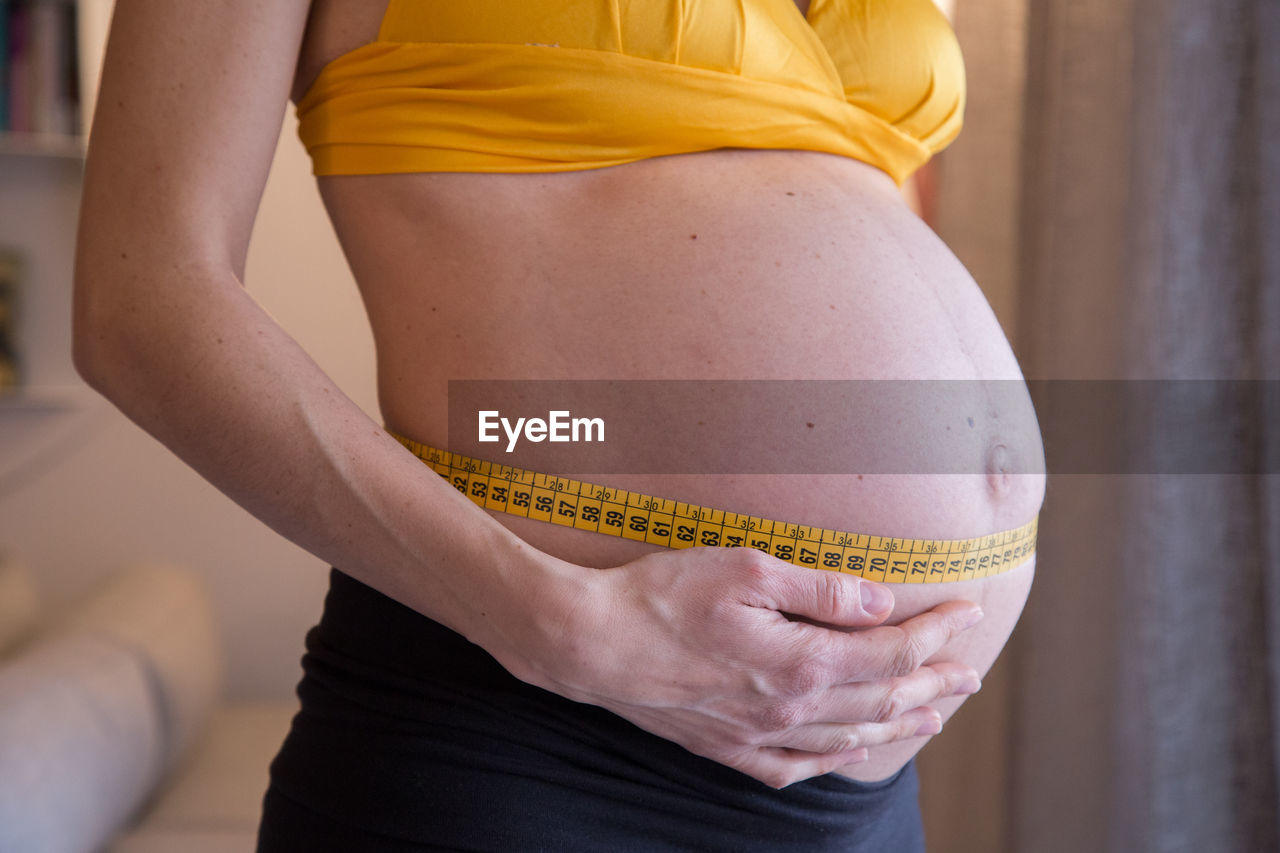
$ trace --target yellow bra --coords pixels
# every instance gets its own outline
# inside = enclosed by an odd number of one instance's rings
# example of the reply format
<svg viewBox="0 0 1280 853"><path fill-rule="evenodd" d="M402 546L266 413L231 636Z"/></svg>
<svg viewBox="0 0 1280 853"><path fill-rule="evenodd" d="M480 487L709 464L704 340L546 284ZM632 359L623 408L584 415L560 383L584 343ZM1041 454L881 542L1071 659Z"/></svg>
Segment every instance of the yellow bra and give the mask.
<svg viewBox="0 0 1280 853"><path fill-rule="evenodd" d="M300 134L318 175L417 172L549 172L606 167L652 157L729 147L812 150L848 156L881 168L899 183L960 132L964 101L964 66L953 32L930 0L812 0L806 16L789 0L390 0L376 40L326 64L297 107Z"/></svg>

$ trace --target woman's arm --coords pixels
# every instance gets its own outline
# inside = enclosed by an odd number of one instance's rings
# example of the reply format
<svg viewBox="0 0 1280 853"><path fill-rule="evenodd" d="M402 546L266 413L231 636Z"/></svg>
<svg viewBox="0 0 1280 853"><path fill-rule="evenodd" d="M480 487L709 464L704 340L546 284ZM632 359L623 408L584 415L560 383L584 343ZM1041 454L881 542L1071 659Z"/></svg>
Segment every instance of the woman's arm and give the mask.
<svg viewBox="0 0 1280 853"><path fill-rule="evenodd" d="M447 572L417 571L418 560L463 567L520 548L481 512L443 494L425 468L416 471L400 447L352 404L241 287L249 236L278 136L309 3L304 0L207 4L188 0L123 0L116 5L86 171L76 266L75 361L84 377L137 422L235 500L281 533L335 564L375 572L380 588L460 625L459 608L485 608L483 584L462 594L430 579Z"/></svg>
<svg viewBox="0 0 1280 853"><path fill-rule="evenodd" d="M840 626L875 625L888 614L893 598L864 603L863 595L883 587L848 576L795 568L750 550L703 549L656 555L604 573L570 564L529 547L443 482L354 405L244 291L242 283L248 240L277 139L308 13L308 0L200 2L196 0L120 0L116 4L88 157L76 264L74 361L86 380L225 493L283 535L351 575L480 644L519 678L569 696L609 707L643 727L777 786L861 760L867 746L932 729L934 712L910 709L957 690L976 689L967 666L920 664L973 620L973 605L952 602L902 625L849 634L782 616L789 613Z"/></svg>

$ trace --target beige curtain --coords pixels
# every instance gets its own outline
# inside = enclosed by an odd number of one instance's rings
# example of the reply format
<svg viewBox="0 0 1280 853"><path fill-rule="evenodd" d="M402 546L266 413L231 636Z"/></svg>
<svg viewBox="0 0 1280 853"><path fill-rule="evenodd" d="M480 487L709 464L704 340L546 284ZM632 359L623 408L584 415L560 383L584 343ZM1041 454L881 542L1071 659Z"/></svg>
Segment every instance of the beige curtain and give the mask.
<svg viewBox="0 0 1280 853"><path fill-rule="evenodd" d="M1124 406L1088 437L1144 475L1109 469L1052 473L1064 447L1048 446L1051 476L1041 527L1040 568L1028 610L1005 656L996 719L1009 720L996 748L966 754L964 745L922 763L931 851L1276 851L1280 840L1280 474L1280 444L1280 4L1277 0L1023 0L960 0L956 15L963 40L968 19L1001 40L1008 20L1025 13L1025 62L1012 71L970 66L1007 87L1022 69L1023 100L1003 115L1018 127L1019 197L992 215L1016 221L1003 244L989 233L949 232L945 199L939 228L973 268L1002 255L1017 274L992 296L1017 306L1009 329L1028 378L1123 380L1123 394L1142 404ZM971 176L1000 176L999 165L959 150L945 165L942 186L958 206L985 203ZM967 760L972 771L969 789L957 788ZM1242 380L1217 387L1185 380Z"/></svg>

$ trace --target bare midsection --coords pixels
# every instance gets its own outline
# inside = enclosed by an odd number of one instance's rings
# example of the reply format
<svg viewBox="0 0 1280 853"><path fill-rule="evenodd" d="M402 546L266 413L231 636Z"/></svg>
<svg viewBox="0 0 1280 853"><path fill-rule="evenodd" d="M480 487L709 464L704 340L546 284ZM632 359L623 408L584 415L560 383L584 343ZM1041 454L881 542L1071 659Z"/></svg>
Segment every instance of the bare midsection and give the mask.
<svg viewBox="0 0 1280 853"><path fill-rule="evenodd" d="M982 294L952 255L906 207L884 174L844 158L808 153L725 151L652 160L607 170L545 175L431 175L325 178L321 188L366 301L378 349L380 403L388 426L426 443L445 444L447 433L447 382L458 379L939 380L1021 380L1017 364ZM972 468L949 474L925 465L900 474L821 473L655 474L629 468L622 458L609 485L765 517L831 528L914 538L967 538L1018 526L1036 514L1042 497L1042 477ZM986 671L1020 611L1030 582L1030 567L980 581L899 588L895 622L952 597L978 599L989 613L985 624L944 654ZM999 459L1020 473L1038 465L1039 433L1029 408L1000 409L975 397L974 409L938 447L976 459ZM581 564L605 567L626 561L653 547L502 515L499 520L541 549ZM921 745L915 742L879 750L854 775L878 779L896 770ZM791 412L746 407L742 429L807 429ZM894 415L902 432L937 415L926 394ZM860 430L848 429L838 440L859 441Z"/></svg>

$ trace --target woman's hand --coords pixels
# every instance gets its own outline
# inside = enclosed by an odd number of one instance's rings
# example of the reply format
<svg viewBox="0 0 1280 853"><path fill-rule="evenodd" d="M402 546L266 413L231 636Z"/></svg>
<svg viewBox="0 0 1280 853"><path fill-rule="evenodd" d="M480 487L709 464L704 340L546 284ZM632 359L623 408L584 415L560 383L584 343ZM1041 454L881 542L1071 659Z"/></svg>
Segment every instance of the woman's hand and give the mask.
<svg viewBox="0 0 1280 853"><path fill-rule="evenodd" d="M927 704L938 698L978 690L978 675L971 667L949 663L925 664L949 639L981 620L983 611L971 602L953 600L895 626L880 626L893 608L893 595L886 587L849 575L797 567L751 549L697 548L651 554L617 568L595 572L581 594L564 609L559 631L546 634L554 650L525 645L515 661L498 658L518 676L569 698L606 708L646 730L778 788L867 759L867 747L940 731L941 717Z"/></svg>

